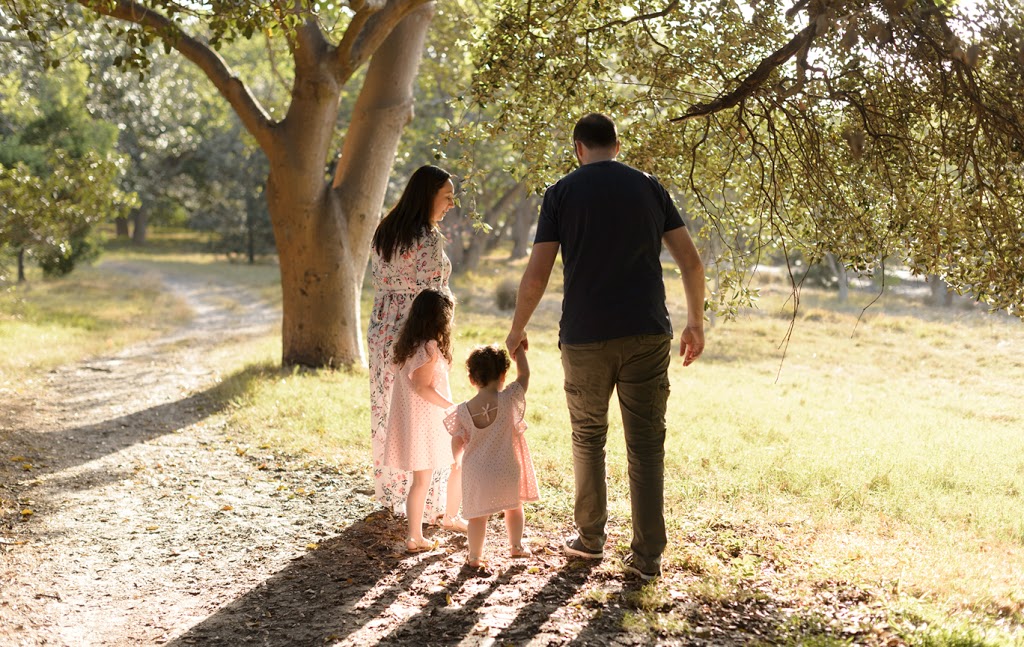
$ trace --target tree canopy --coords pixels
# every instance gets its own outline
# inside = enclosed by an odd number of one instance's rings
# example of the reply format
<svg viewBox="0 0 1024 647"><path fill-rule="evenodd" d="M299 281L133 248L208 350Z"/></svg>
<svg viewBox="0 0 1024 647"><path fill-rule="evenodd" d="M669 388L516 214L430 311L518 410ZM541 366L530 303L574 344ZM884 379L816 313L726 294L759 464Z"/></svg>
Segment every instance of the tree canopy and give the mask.
<svg viewBox="0 0 1024 647"><path fill-rule="evenodd" d="M571 167L569 132L581 109L607 112L619 121L626 160L657 174L679 193L705 238L726 243L716 264L723 281L712 305L722 310L755 297L745 285L749 269L770 253L799 251L814 262L830 252L855 271L866 273L893 257L920 274L938 274L959 291L1024 317L1024 134L1022 4L1008 0L990 0L969 8L918 0L798 0L794 2L673 0L602 3L561 0L545 3L505 0L477 47L474 101L499 107L488 132L522 142L525 158L540 185Z"/></svg>

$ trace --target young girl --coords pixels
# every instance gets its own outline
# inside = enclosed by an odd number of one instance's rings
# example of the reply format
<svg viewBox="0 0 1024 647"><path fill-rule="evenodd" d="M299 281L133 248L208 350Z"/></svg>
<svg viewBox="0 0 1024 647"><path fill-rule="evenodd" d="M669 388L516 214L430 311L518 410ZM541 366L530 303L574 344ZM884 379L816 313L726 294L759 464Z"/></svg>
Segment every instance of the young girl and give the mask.
<svg viewBox="0 0 1024 647"><path fill-rule="evenodd" d="M529 379L529 368L525 351L521 347L516 354L517 378L505 388L505 379L510 362L505 349L495 346L474 348L466 363L470 381L478 390L477 396L459 405L444 421L452 437L452 452L463 468L464 513L468 520L469 567L486 568L482 555L486 536L486 525L490 515L504 510L511 557L528 557L532 552L522 544L524 523L523 502L539 500L539 493L531 457L524 436L525 394Z"/></svg>
<svg viewBox="0 0 1024 647"><path fill-rule="evenodd" d="M451 323L454 307L452 299L446 293L433 289L425 289L415 297L394 349L394 362L397 366L389 413L384 462L388 467L412 472L412 480L406 499L407 528L406 551L413 553L433 549L435 544L424 539L422 528L424 507L432 474L435 469L452 466L447 488L446 512L441 525L465 531L467 522L458 515L461 498L461 469L454 461L444 422L446 409L452 406L448 376L451 360Z"/></svg>

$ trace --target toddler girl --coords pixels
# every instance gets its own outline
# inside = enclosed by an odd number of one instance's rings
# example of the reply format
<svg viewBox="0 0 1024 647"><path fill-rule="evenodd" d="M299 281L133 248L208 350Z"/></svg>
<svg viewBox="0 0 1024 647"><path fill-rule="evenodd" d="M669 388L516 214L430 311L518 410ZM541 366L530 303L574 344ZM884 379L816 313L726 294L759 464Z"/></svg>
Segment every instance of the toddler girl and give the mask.
<svg viewBox="0 0 1024 647"><path fill-rule="evenodd" d="M531 457L524 436L525 394L529 379L529 368L525 351L521 347L516 354L517 378L505 388L505 378L510 363L506 350L493 345L474 349L466 362L470 381L478 390L477 396L459 405L444 421L452 438L452 452L463 467L464 513L468 520L469 566L482 569L486 565L482 557L489 515L504 510L511 557L528 557L532 552L522 544L524 521L522 502L539 500L539 493Z"/></svg>
<svg viewBox="0 0 1024 647"><path fill-rule="evenodd" d="M455 304L446 293L427 288L416 296L393 350L394 362L397 366L388 420L384 462L388 467L413 472L406 502L408 529L405 551L413 553L433 549L435 544L426 540L422 533L423 513L432 473L436 469L452 466L447 486L446 511L442 524L446 527L466 531L466 522L458 514L461 498L461 469L454 462L449 438L446 433L444 421L446 409L452 406L448 376L451 360L451 321Z"/></svg>

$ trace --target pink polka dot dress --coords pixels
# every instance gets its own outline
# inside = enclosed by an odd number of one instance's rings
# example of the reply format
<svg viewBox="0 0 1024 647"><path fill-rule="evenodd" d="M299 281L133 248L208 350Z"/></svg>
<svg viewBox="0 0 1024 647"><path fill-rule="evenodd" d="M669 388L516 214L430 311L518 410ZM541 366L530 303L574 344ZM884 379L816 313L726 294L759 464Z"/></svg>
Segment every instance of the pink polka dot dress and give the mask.
<svg viewBox="0 0 1024 647"><path fill-rule="evenodd" d="M504 510L516 508L523 502L539 500L539 492L531 456L523 433L526 429L525 417L525 394L519 382L513 382L498 394L498 408L494 422L483 428L477 428L466 403L460 404L444 421L449 433L454 437L461 437L465 443L465 452L463 460L463 517L470 518L485 516Z"/></svg>
<svg viewBox="0 0 1024 647"><path fill-rule="evenodd" d="M409 471L431 470L448 467L453 463L451 439L446 430L445 419L446 410L427 401L415 391L412 381L413 373L432 359L437 357L430 385L450 400L451 394L448 377L450 365L440 351L436 341L432 340L418 347L416 351L396 372L392 391L384 457L384 464L390 468Z"/></svg>

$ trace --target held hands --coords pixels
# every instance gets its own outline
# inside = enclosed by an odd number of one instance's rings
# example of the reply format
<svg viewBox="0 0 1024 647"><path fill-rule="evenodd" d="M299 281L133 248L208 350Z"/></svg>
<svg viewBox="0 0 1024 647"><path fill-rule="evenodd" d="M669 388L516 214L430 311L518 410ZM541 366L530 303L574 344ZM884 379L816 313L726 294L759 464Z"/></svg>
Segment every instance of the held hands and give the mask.
<svg viewBox="0 0 1024 647"><path fill-rule="evenodd" d="M688 366L702 354L705 344L703 326L688 325L682 332L680 342L680 354L684 359L683 366Z"/></svg>
<svg viewBox="0 0 1024 647"><path fill-rule="evenodd" d="M520 347L525 351L527 351L529 346L527 335L525 330L518 330L512 329L506 339L506 346L510 356L515 358L517 352Z"/></svg>

